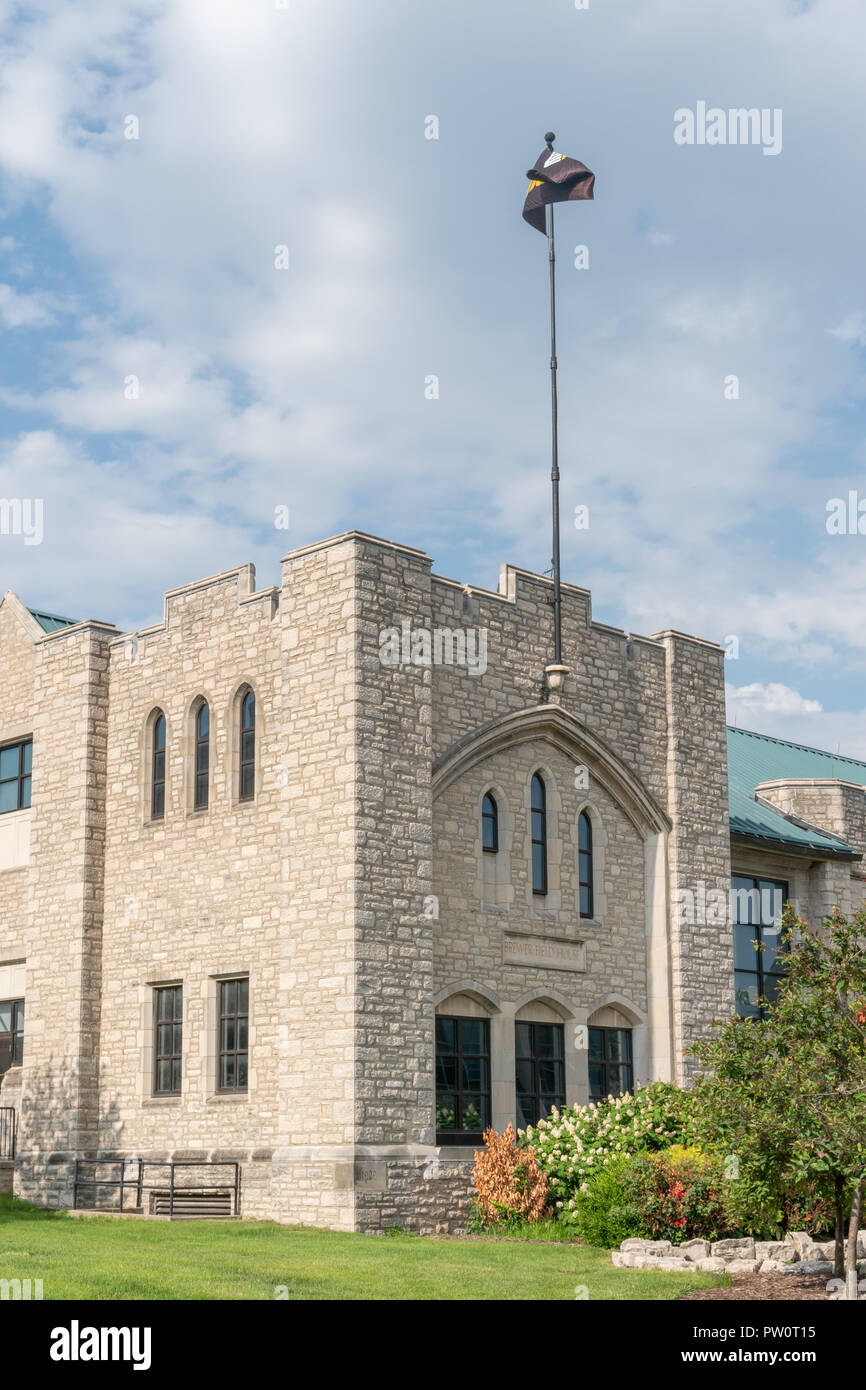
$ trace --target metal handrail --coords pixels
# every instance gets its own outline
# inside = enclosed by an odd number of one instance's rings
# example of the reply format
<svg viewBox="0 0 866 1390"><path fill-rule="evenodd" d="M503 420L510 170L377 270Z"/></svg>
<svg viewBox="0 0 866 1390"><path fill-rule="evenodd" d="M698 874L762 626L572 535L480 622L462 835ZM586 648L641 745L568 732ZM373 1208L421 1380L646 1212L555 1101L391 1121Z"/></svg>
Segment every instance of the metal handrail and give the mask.
<svg viewBox="0 0 866 1390"><path fill-rule="evenodd" d="M187 1192L225 1191L230 1185L232 1193L232 1216L238 1216L240 1205L240 1163L230 1161L189 1160L173 1161L153 1161L134 1158L108 1159L86 1159L76 1158L73 1191L73 1207L78 1208L79 1189L106 1187L119 1189L119 1203L116 1209L123 1212L126 1187L135 1187L137 1208L141 1208L143 1192L165 1191L165 1180L145 1183L144 1172L147 1168L168 1169L169 1216L173 1217L175 1196ZM175 1182L175 1170L184 1168L231 1169L233 1176L230 1183L225 1181L216 1183L198 1182L188 1187L177 1186ZM120 1167L120 1178L85 1178L79 1170L85 1166L101 1168ZM136 1176L127 1176L127 1165L137 1165ZM109 1207L99 1209L110 1210L115 1208Z"/></svg>
<svg viewBox="0 0 866 1390"><path fill-rule="evenodd" d="M14 1160L16 1155L17 1125L17 1110L13 1107L0 1107L0 1159L7 1159Z"/></svg>

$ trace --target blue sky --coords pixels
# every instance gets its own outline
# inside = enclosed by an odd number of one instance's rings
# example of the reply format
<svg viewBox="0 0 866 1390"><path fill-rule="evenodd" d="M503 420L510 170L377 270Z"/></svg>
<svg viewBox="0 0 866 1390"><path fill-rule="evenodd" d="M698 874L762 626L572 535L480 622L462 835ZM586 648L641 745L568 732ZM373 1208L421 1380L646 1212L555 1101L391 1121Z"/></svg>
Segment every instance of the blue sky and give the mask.
<svg viewBox="0 0 866 1390"><path fill-rule="evenodd" d="M741 725L866 757L866 535L828 535L826 503L855 489L866 500L866 288L863 269L866 12L861 0L589 0L408 4L403 0L172 0L171 4L78 0L75 6L0 0L3 66L0 88L0 497L45 499L43 544L0 535L0 585L47 609L137 626L160 616L162 590L251 559L268 585L286 549L354 526L428 549L438 573L493 588L503 560L544 571L550 563L546 244L520 219L527 170L552 127L559 147L596 171L596 201L557 212L564 578L593 589L595 616L643 634L669 626L739 645L728 667L731 715ZM756 146L677 146L673 112L697 104L782 109L782 152L768 157ZM589 530L569 525L576 504L590 507ZM589 270L573 269L574 245L590 247ZM274 529L275 508L290 507L290 531ZM740 378L739 400L724 399L727 375ZM425 400L424 378L437 375L440 398ZM277 245L289 247L289 269L274 268ZM439 139L425 139L427 116L438 117ZM124 394L130 375L141 383L138 400Z"/></svg>

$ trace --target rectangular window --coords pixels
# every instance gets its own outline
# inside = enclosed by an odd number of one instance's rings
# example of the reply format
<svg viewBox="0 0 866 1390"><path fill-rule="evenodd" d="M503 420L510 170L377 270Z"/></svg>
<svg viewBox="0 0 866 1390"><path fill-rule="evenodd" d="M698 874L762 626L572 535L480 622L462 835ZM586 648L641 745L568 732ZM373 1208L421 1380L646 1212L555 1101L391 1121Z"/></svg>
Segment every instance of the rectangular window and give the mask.
<svg viewBox="0 0 866 1390"><path fill-rule="evenodd" d="M517 1120L518 1128L524 1129L547 1117L554 1106L563 1107L565 1102L564 1051L564 1030L561 1024L517 1022L515 1029Z"/></svg>
<svg viewBox="0 0 866 1390"><path fill-rule="evenodd" d="M21 1065L23 1057L24 1000L19 999L0 1002L0 1075L6 1072L11 1065Z"/></svg>
<svg viewBox="0 0 866 1390"><path fill-rule="evenodd" d="M182 986L178 985L154 989L154 1030L155 1040L154 1093L158 1095L179 1094L181 1090L182 1066Z"/></svg>
<svg viewBox="0 0 866 1390"><path fill-rule="evenodd" d="M0 813L12 812L28 808L31 803L32 740L28 740L0 748Z"/></svg>
<svg viewBox="0 0 866 1390"><path fill-rule="evenodd" d="M483 1130L490 1126L490 1059L489 1022L485 1019L436 1016L436 1123L438 1144L480 1143Z"/></svg>
<svg viewBox="0 0 866 1390"><path fill-rule="evenodd" d="M218 1090L235 1092L246 1091L248 1086L249 1038L249 978L219 981L219 1053Z"/></svg>
<svg viewBox="0 0 866 1390"><path fill-rule="evenodd" d="M784 970L779 932L781 914L788 897L788 882L732 875L732 912L734 924L734 956L736 1012L741 1017L766 1018L766 1004L760 1001L774 1002Z"/></svg>
<svg viewBox="0 0 866 1390"><path fill-rule="evenodd" d="M615 1097L632 1091L634 1083L633 1072L632 1033L630 1029L589 1027L589 1086L591 1102L605 1100L609 1094Z"/></svg>

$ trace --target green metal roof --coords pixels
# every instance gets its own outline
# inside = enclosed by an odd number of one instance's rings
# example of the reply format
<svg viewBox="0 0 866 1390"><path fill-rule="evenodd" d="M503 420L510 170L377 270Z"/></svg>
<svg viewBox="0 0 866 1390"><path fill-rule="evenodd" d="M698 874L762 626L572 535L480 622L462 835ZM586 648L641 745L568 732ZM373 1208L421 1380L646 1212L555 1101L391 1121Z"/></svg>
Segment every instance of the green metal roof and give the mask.
<svg viewBox="0 0 866 1390"><path fill-rule="evenodd" d="M37 610L29 609L30 613L47 634L68 626L73 625L77 620L62 617Z"/></svg>
<svg viewBox="0 0 866 1390"><path fill-rule="evenodd" d="M787 846L794 851L848 857L860 852L832 835L795 824L783 814L755 800L755 787L767 781L797 778L831 778L866 785L866 763L753 732L727 727L730 826L732 835L744 836L750 839Z"/></svg>

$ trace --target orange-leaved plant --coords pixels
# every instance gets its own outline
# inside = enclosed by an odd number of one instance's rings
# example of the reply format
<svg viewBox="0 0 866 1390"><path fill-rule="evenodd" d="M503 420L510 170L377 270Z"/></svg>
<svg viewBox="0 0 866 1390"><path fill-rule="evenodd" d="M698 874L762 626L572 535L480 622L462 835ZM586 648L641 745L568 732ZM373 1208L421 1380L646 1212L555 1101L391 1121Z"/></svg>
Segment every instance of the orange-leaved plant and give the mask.
<svg viewBox="0 0 866 1390"><path fill-rule="evenodd" d="M549 1202L548 1179L539 1166L533 1148L516 1148L514 1128L510 1123L500 1135L491 1127L484 1131L485 1150L476 1151L472 1178L477 1191L476 1209L482 1223L488 1225L519 1219L536 1222L542 1219Z"/></svg>

